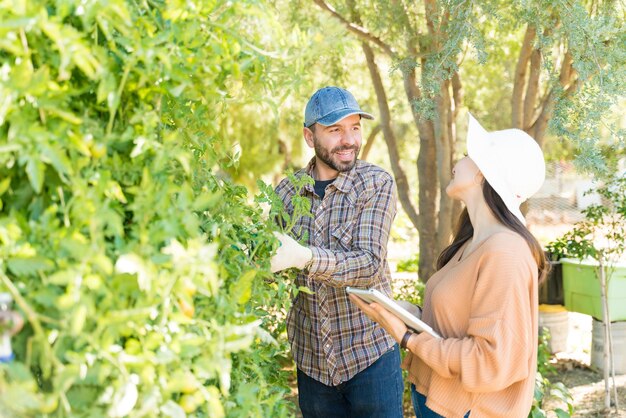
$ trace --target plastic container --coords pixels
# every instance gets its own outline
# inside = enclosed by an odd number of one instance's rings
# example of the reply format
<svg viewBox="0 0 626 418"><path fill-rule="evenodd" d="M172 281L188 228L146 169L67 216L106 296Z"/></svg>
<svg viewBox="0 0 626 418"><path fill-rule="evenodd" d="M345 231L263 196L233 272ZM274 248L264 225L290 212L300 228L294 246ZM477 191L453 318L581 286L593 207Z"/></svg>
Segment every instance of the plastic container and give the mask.
<svg viewBox="0 0 626 418"><path fill-rule="evenodd" d="M562 274L562 267L560 261L550 261L551 269L548 275L539 288L539 304L558 305L564 305L563 279Z"/></svg>
<svg viewBox="0 0 626 418"><path fill-rule="evenodd" d="M613 358L616 374L626 374L626 321L617 321L611 323L611 331L613 343ZM602 322L594 319L592 327L592 338L591 361L591 365L604 371L604 358L603 349L605 344L604 337L604 327Z"/></svg>
<svg viewBox="0 0 626 418"><path fill-rule="evenodd" d="M540 305L538 321L540 332L543 327L547 328L550 333L550 350L552 353L563 352L567 350L567 340L569 332L569 312L561 305Z"/></svg>
<svg viewBox="0 0 626 418"><path fill-rule="evenodd" d="M564 297L564 305L569 311L578 312L590 315L596 319L602 320L604 315L601 300L600 282L596 275L597 262L593 260L564 259L559 260L562 265ZM609 317L611 321L626 321L626 264L615 265L613 272L609 271L608 292Z"/></svg>

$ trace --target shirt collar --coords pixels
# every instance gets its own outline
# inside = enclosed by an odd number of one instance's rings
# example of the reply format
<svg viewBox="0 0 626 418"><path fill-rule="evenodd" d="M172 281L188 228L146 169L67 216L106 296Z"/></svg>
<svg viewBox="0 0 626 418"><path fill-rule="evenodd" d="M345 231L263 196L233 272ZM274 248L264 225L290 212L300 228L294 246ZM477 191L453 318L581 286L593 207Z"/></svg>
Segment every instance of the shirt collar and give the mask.
<svg viewBox="0 0 626 418"><path fill-rule="evenodd" d="M358 163L358 159L356 164L350 171L344 172L340 172L338 176L332 184L340 191L344 193L348 193L351 189L353 185L356 175L356 168ZM307 165L306 168L306 172L309 176L313 177L313 171L315 167L316 161L316 157L313 157ZM313 192L313 187L308 185L306 187L307 191Z"/></svg>

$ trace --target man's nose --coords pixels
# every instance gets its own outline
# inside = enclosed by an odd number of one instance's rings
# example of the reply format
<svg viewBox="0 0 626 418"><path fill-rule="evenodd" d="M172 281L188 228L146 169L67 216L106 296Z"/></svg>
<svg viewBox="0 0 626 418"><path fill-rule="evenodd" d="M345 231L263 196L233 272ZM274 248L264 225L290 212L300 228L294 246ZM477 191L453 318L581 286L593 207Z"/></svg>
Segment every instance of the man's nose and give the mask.
<svg viewBox="0 0 626 418"><path fill-rule="evenodd" d="M341 140L342 145L354 145L357 141L356 134L352 132L348 131L349 132L346 132L342 135Z"/></svg>

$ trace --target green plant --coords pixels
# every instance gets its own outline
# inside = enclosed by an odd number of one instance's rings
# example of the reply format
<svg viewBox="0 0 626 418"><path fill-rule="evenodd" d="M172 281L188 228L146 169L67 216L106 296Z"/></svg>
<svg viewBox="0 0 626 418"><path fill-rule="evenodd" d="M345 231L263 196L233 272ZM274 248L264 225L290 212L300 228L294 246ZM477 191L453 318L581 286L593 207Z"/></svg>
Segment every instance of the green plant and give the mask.
<svg viewBox="0 0 626 418"><path fill-rule="evenodd" d="M418 272L419 262L419 255L416 255L401 261L397 263L397 268L396 268L398 272Z"/></svg>
<svg viewBox="0 0 626 418"><path fill-rule="evenodd" d="M612 357L612 340L609 309L607 298L608 284L615 266L626 250L626 176L614 175L607 178L605 182L593 191L599 194L605 200L604 204L591 205L582 211L585 217L582 221L576 223L573 228L550 245L567 256L580 259L591 258L597 261L596 276L600 283L601 297L603 308L603 318L605 342L604 346L605 354L604 374L606 383L605 388L605 407L610 409L609 374L610 369L613 376L613 387L616 409L618 408L617 395Z"/></svg>
<svg viewBox="0 0 626 418"><path fill-rule="evenodd" d="M550 334L547 328L544 327L539 337L538 345L537 370L532 408L529 414L529 418L547 417L544 404L548 399L556 399L562 401L567 407L567 412L561 408L555 408L554 411L557 417L562 418L570 417L574 411L571 394L565 385L560 382L553 383L545 376L554 376L556 373L556 368L551 364L552 355L549 348Z"/></svg>
<svg viewBox="0 0 626 418"><path fill-rule="evenodd" d="M282 315L290 305L291 286L270 274L269 260L276 242L271 231L277 228L243 187L233 184L224 173L237 165L238 159L220 127L230 116L228 105L243 106L250 98L232 95L233 85L261 92L273 85L271 62L259 44L274 23L263 2L200 2L191 7L173 2L129 2L118 0L85 2L36 0L0 4L0 243L0 290L10 292L28 324L13 340L16 361L0 365L0 407L3 417L66 416L202 417L289 416L293 407L286 399L288 372L277 358L288 359Z"/></svg>

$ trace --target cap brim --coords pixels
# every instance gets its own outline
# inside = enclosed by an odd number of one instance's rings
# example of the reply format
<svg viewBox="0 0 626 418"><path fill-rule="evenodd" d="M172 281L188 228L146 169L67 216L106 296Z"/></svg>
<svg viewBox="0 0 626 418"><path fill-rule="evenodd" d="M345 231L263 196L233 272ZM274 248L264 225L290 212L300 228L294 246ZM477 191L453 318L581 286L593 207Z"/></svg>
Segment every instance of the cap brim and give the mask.
<svg viewBox="0 0 626 418"><path fill-rule="evenodd" d="M330 126L347 117L356 114L358 114L367 119L374 120L374 116L366 112L360 110L350 109L343 109L338 111L331 113L319 119L316 123L326 126Z"/></svg>
<svg viewBox="0 0 626 418"><path fill-rule="evenodd" d="M468 155L478 167L487 181L503 201L509 211L514 215L525 225L526 223L525 219L521 212L514 196L512 196L507 187L503 184L501 174L497 170L494 165L489 163L489 158L495 158L491 149L492 145L488 133L470 113L469 115L468 130L467 135L467 151Z"/></svg>

